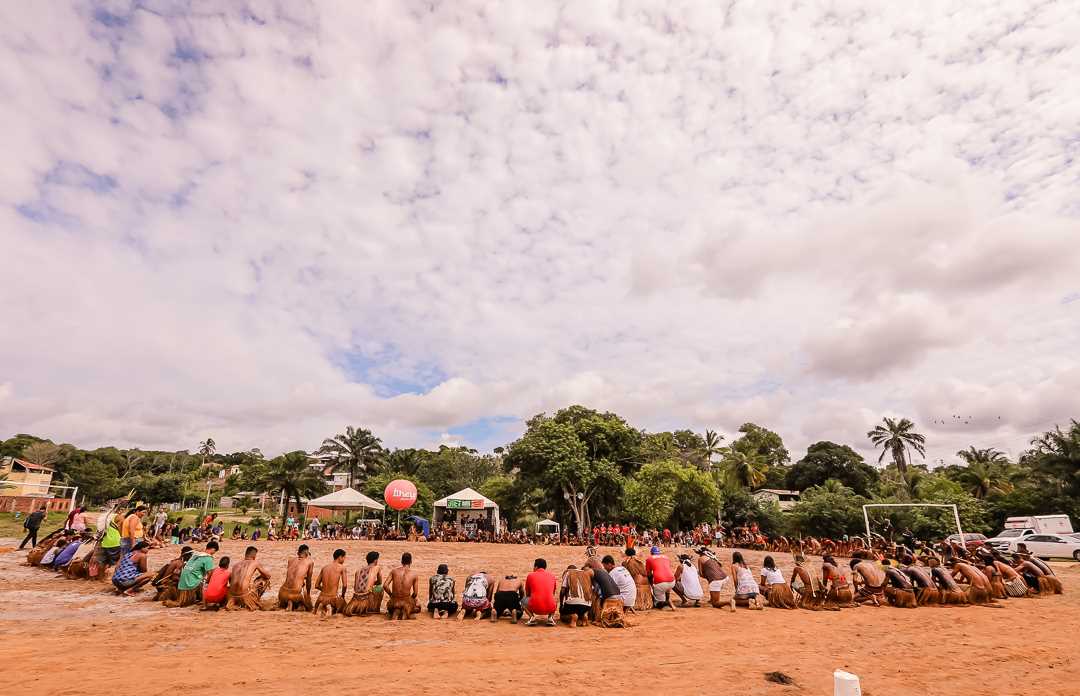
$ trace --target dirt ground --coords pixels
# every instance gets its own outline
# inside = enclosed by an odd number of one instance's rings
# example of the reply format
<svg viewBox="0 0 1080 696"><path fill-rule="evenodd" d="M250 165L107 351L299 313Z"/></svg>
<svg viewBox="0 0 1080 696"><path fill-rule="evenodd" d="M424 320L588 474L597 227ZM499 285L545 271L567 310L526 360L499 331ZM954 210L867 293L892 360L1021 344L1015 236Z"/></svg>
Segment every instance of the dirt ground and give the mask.
<svg viewBox="0 0 1080 696"><path fill-rule="evenodd" d="M375 617L317 619L309 614L274 612L200 612L194 609L164 609L148 597L118 598L99 584L67 580L24 565L25 553L12 550L12 539L1 540L0 554L0 641L6 694L82 694L104 686L146 696L184 692L284 694L377 690L398 686L410 694L539 691L573 693L633 689L659 677L666 691L682 694L832 694L832 671L841 668L860 676L864 695L1080 693L1080 674L1074 642L1080 633L1080 565L1055 564L1067 591L1063 596L1002 602L1002 608L926 608L915 610L864 607L837 612L720 610L706 608L654 611L633 617L630 629L548 627L431 620L427 615L402 623ZM478 570L525 575L536 557L545 557L554 572L583 559L582 547L382 542L310 541L318 569L338 547L346 549L350 575L371 548L381 552L383 566L395 567L403 551L411 550L422 579L433 573L438 563L447 562L461 589L465 576ZM260 559L274 575L273 597L296 543L259 542ZM220 553L239 559L247 542L224 542ZM786 672L796 683L786 686L765 681L765 672ZM176 547L153 552L150 564L156 568L176 552ZM773 554L788 577L790 555ZM762 553L744 552L753 567L759 569ZM731 552L719 551L725 566Z"/></svg>

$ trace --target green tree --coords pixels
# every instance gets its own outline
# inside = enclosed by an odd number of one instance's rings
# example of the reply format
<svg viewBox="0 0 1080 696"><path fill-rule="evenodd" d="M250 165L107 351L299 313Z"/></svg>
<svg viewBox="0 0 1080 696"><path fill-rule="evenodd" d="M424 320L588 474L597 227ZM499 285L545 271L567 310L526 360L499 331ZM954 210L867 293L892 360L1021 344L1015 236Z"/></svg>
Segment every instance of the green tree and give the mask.
<svg viewBox="0 0 1080 696"><path fill-rule="evenodd" d="M21 454L21 458L30 463L44 467L52 467L59 461L61 453L60 447L50 442L33 442L25 447Z"/></svg>
<svg viewBox="0 0 1080 696"><path fill-rule="evenodd" d="M714 464L715 458L722 455L723 451L722 441L724 440L724 436L711 429L706 429L702 447L704 470L708 472L712 471Z"/></svg>
<svg viewBox="0 0 1080 696"><path fill-rule="evenodd" d="M993 448L979 449L972 446L968 449L957 452L957 456L964 460L968 466L963 468L960 474L961 482L965 484L969 493L978 499L985 499L992 493L1009 493L1013 488L1009 468L1009 463L1005 454Z"/></svg>
<svg viewBox="0 0 1080 696"><path fill-rule="evenodd" d="M732 442L731 449L748 454L755 454L768 467L777 467L786 465L790 460L790 455L783 443L782 439L777 433L752 423L745 423L738 429L742 436Z"/></svg>
<svg viewBox="0 0 1080 696"><path fill-rule="evenodd" d="M586 448L586 456L593 460L606 460L616 466L622 474L630 473L640 465L639 448L643 438L643 434L629 425L625 420L616 414L608 412L600 412L577 404L560 410L552 418L556 423L570 426L576 435ZM541 415L533 419L545 417Z"/></svg>
<svg viewBox="0 0 1080 696"><path fill-rule="evenodd" d="M863 520L862 507L868 501L850 488L835 480L828 480L822 485L810 487L802 491L799 502L789 512L790 521L794 529L805 535L839 538L846 534L857 535Z"/></svg>
<svg viewBox="0 0 1080 696"><path fill-rule="evenodd" d="M385 465L388 470L401 472L409 476L418 476L432 453L421 449L406 448L404 449L395 449L386 456Z"/></svg>
<svg viewBox="0 0 1080 696"><path fill-rule="evenodd" d="M676 460L649 462L625 482L625 511L649 526L679 529L712 519L720 504L720 493L712 477L693 466L686 465Z"/></svg>
<svg viewBox="0 0 1080 696"><path fill-rule="evenodd" d="M745 451L731 447L724 455L720 463L720 475L726 486L754 490L766 480L768 465L764 458L754 450Z"/></svg>
<svg viewBox="0 0 1080 696"><path fill-rule="evenodd" d="M908 470L911 462L910 449L917 452L925 458L925 436L916 432L914 423L907 418L895 419L885 417L882 424L877 426L868 432L867 436L875 447L880 447L882 451L878 461L882 462L887 454L891 455L894 464L904 480L908 481Z"/></svg>
<svg viewBox="0 0 1080 696"><path fill-rule="evenodd" d="M592 499L605 485L621 488L622 476L617 466L609 460L591 458L586 444L579 436L574 423L541 416L530 419L526 433L511 445L506 456L506 464L511 470L518 469L523 477L544 489L559 492L573 515L578 531L591 526L589 510ZM613 451L606 441L606 436L594 434L594 451ZM586 430L592 433L592 425Z"/></svg>
<svg viewBox="0 0 1080 696"><path fill-rule="evenodd" d="M370 430L346 426L345 432L324 440L317 453L321 455L330 455L333 471L348 471L348 486L353 487L358 481L357 476L362 473L366 474L376 470L378 462L385 455L381 443L381 439L375 436Z"/></svg>
<svg viewBox="0 0 1080 696"><path fill-rule="evenodd" d="M788 470L785 480L785 486L789 489L800 491L815 486L819 486L829 479L834 479L854 490L857 495L867 496L878 479L878 472L865 462L863 458L850 447L827 441L822 441L810 445L805 456L797 462Z"/></svg>
<svg viewBox="0 0 1080 696"><path fill-rule="evenodd" d="M152 505L164 503L180 502L183 494L183 479L178 475L162 474L164 475L143 475L138 478L135 486L136 494L141 500Z"/></svg>
<svg viewBox="0 0 1080 696"><path fill-rule="evenodd" d="M325 493L327 486L318 471L310 466L307 453L300 451L293 451L270 460L264 477L259 486L262 490L273 492L283 492L285 501L295 501L298 512L302 510L302 499L316 497Z"/></svg>
<svg viewBox="0 0 1080 696"><path fill-rule="evenodd" d="M1031 442L1033 448L1022 456L1021 462L1030 467L1033 472L1054 485L1058 494L1065 494L1074 498L1080 497L1080 422L1072 420L1069 427L1065 430L1058 426L1033 438Z"/></svg>
<svg viewBox="0 0 1080 696"><path fill-rule="evenodd" d="M0 458L5 457L11 457L22 458L25 450L29 445L40 442L49 443L50 441L28 434L18 434L4 441L0 442Z"/></svg>
<svg viewBox="0 0 1080 696"><path fill-rule="evenodd" d="M216 451L216 444L213 438L208 437L205 441L200 442L197 451L201 458L201 466L205 468L207 460L213 456Z"/></svg>

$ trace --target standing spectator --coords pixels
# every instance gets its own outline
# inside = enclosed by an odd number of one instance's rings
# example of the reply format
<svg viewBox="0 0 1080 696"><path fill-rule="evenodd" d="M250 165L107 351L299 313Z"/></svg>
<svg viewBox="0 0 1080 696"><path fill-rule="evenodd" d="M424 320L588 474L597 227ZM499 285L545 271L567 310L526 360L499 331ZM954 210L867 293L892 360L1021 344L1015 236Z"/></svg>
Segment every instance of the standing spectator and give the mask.
<svg viewBox="0 0 1080 696"><path fill-rule="evenodd" d="M46 515L45 510L39 509L28 515L22 527L27 530L26 536L18 548L23 549L27 542L31 542L31 549L37 545L37 536L42 522Z"/></svg>
<svg viewBox="0 0 1080 696"><path fill-rule="evenodd" d="M76 510L70 521L70 528L79 533L86 531L88 527L86 519L86 508L83 506L79 506Z"/></svg>
<svg viewBox="0 0 1080 696"><path fill-rule="evenodd" d="M162 536L167 519L167 514L163 508L159 508L158 512L155 515L152 530L152 534L154 538L159 538Z"/></svg>
<svg viewBox="0 0 1080 696"><path fill-rule="evenodd" d="M121 530L122 535L121 544L121 554L122 556L131 551L136 543L144 539L145 535L145 530L141 520L147 513L147 507L143 505L138 505L132 513L125 518Z"/></svg>

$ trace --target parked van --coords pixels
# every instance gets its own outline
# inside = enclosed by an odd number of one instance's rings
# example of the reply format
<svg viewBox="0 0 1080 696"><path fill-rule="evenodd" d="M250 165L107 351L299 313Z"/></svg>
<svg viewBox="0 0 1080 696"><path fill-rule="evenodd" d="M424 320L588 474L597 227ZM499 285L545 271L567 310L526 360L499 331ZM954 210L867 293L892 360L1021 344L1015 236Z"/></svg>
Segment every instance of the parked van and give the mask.
<svg viewBox="0 0 1080 696"><path fill-rule="evenodd" d="M1037 534L1061 534L1066 535L1074 532L1069 515L1055 515L1008 517L1004 525L1005 529L994 538L987 540L987 544L1000 551L1005 551L1011 547L1013 542L1020 541L1029 536Z"/></svg>

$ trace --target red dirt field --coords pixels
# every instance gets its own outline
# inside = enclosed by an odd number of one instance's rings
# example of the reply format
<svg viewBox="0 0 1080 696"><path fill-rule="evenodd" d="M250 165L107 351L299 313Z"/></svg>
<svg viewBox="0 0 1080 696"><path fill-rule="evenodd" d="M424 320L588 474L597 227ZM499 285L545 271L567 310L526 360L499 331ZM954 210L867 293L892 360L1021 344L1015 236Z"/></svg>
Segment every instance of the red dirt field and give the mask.
<svg viewBox="0 0 1080 696"><path fill-rule="evenodd" d="M165 609L148 599L117 597L100 584L68 580L23 564L26 553L10 550L10 538L0 556L0 629L6 694L82 694L102 689L147 695L197 692L278 694L380 692L396 687L408 694L539 692L543 693L630 692L659 677L665 692L684 694L832 694L832 670L842 668L860 676L864 695L879 696L906 694L1080 694L1080 675L1075 648L1080 629L1080 565L1056 564L1067 593L1061 596L1000 602L1001 608L925 608L914 610L864 607L833 612L696 608L638 614L627 629L549 627L431 620L427 615L402 623L375 617L317 619L309 614L277 612L200 612L196 609ZM395 567L402 552L412 550L426 602L426 579L442 561L448 563L460 589L467 574L477 571L528 573L534 557L545 557L555 573L583 558L583 547L340 541L310 541L317 568L329 561L334 548L346 548L350 576L369 549L381 551L383 566ZM276 577L264 600L274 598L286 564L298 543L259 542L260 560ZM239 559L247 542L224 541L221 553ZM765 681L765 672L786 672L796 683L786 686ZM154 569L178 551L174 546L151 554ZM762 553L744 552L753 567L759 569ZM773 554L788 576L789 555ZM730 551L718 552L726 567Z"/></svg>

